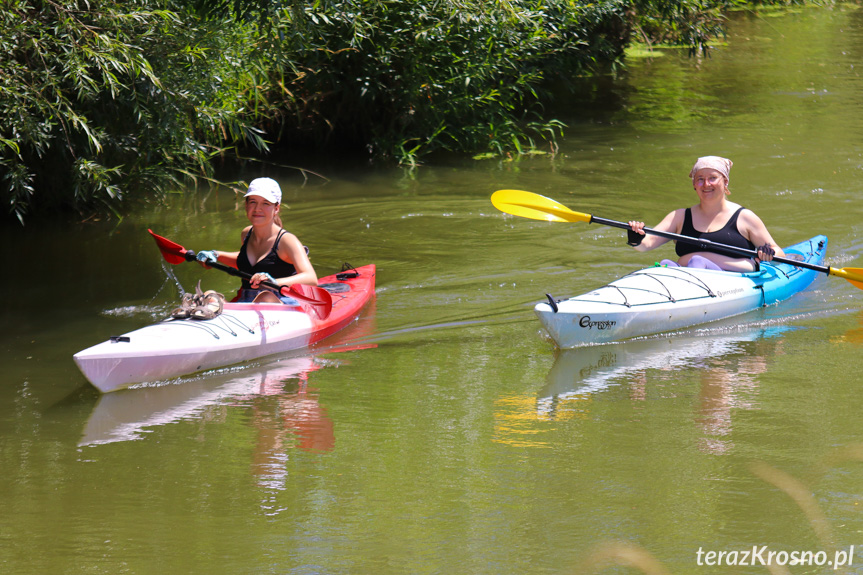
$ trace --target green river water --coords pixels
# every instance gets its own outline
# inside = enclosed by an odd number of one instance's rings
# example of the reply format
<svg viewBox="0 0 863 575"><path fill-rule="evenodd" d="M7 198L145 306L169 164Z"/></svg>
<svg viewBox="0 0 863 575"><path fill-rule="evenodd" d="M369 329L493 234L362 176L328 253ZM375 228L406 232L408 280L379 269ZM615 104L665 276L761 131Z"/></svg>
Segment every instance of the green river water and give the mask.
<svg viewBox="0 0 863 575"><path fill-rule="evenodd" d="M612 219L657 222L669 211L697 201L686 176L698 155L730 156L732 199L756 211L783 246L823 233L829 237L828 265L863 268L863 95L863 10L840 5L770 16L734 15L726 44L704 60L670 49L651 59L632 59L618 77L587 82L575 96L561 97L554 112L571 126L558 154L512 162L458 160L409 171L354 166L337 158L284 161L319 171L330 181L269 168L285 191L284 224L308 245L320 276L337 271L343 262L378 264L377 297L356 323L314 353L272 358L155 387L99 396L71 362L74 352L163 317L194 284L229 293L237 281L217 271L181 264L170 277L147 228L197 250L235 248L245 219L232 194L177 198L117 222L44 223L0 230L7 249L4 266L0 391L0 573L438 574L607 573L863 573L863 394L859 389L863 342L863 293L840 278L824 276L789 302L687 332L558 353L531 310L547 291L559 297L581 293L671 254L671 246L644 255L629 249L620 230L586 224L553 224L503 216L488 201L497 188L525 189L555 198L572 208ZM804 552L842 566L784 565L782 553ZM753 547L777 554L772 565L736 566ZM708 552L738 552L719 567L706 565ZM253 178L264 168L253 166L240 177Z"/></svg>

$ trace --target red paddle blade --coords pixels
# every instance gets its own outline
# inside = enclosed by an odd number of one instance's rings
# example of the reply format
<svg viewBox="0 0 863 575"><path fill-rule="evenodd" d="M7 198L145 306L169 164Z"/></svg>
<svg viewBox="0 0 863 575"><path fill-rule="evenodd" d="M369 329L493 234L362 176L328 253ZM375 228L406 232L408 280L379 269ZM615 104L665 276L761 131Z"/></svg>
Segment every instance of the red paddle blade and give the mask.
<svg viewBox="0 0 863 575"><path fill-rule="evenodd" d="M150 229L147 230L153 237L165 260L171 264L178 264L186 261L185 254L187 250L182 246L174 242L156 234Z"/></svg>
<svg viewBox="0 0 863 575"><path fill-rule="evenodd" d="M289 287L290 293L286 294L295 298L308 305L307 310L321 320L325 319L329 316L332 309L332 299L329 293L325 290L316 286L294 284Z"/></svg>

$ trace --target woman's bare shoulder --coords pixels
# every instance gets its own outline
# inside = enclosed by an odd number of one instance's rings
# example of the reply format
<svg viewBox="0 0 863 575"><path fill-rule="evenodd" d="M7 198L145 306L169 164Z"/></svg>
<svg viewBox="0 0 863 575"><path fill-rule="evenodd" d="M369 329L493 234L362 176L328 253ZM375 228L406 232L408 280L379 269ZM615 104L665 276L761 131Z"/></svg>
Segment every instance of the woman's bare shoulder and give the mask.
<svg viewBox="0 0 863 575"><path fill-rule="evenodd" d="M669 213L666 217L671 219L675 224L680 224L684 221L687 210L692 210L692 206L688 208L680 208L676 209Z"/></svg>
<svg viewBox="0 0 863 575"><path fill-rule="evenodd" d="M279 240L279 249L288 251L293 250L304 250L303 245L296 235L284 229Z"/></svg>
<svg viewBox="0 0 863 575"><path fill-rule="evenodd" d="M743 220L745 223L754 224L759 224L763 225L761 218L753 211L747 208L743 208L740 212L739 219Z"/></svg>

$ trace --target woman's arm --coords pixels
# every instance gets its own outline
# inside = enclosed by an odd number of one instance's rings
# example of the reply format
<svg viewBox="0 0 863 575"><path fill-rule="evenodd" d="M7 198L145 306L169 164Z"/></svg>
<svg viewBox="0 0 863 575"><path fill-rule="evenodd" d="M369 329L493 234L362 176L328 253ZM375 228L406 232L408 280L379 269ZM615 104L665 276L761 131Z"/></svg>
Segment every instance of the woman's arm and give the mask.
<svg viewBox="0 0 863 575"><path fill-rule="evenodd" d="M292 264L297 271L293 276L273 279L273 283L283 286L298 284L317 286L318 282L317 276L304 247L297 237L290 233L284 233L277 249L278 256L283 260ZM259 282L264 280L264 274L255 274L250 281L251 289L258 289Z"/></svg>
<svg viewBox="0 0 863 575"><path fill-rule="evenodd" d="M757 260L762 261L771 261L774 256L784 257L785 253L772 237L762 220L751 210L745 209L741 212L738 222L739 231L751 242L755 245L758 252Z"/></svg>
<svg viewBox="0 0 863 575"><path fill-rule="evenodd" d="M644 222L636 221L628 221L629 225L634 233L644 236L641 242L637 245L633 246L637 251L648 251L656 248L670 241L670 239L654 235L646 235L643 229L645 226ZM679 209L667 214L663 220L653 228L654 230L675 233L679 233L682 227L683 215L684 209Z"/></svg>
<svg viewBox="0 0 863 575"><path fill-rule="evenodd" d="M210 269L209 263L213 262L213 261L227 265L234 268L237 268L237 258L240 252L226 252L215 250L208 250L199 252L198 251L197 258L200 264L206 269Z"/></svg>

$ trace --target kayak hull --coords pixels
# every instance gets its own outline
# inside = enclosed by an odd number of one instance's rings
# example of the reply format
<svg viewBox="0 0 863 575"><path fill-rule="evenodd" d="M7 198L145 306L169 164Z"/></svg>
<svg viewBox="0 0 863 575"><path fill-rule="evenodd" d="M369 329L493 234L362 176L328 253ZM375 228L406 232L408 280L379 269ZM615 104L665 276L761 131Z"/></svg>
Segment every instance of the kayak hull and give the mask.
<svg viewBox="0 0 863 575"><path fill-rule="evenodd" d="M560 348L569 348L583 345L603 343L680 329L741 314L787 299L810 285L819 272L794 265L770 262L761 264L758 272L742 273L686 268L657 266L636 271L594 291L555 303L557 311L547 302L538 303L534 310L545 329ZM788 257L816 265L822 265L827 245L826 236L817 236L784 249Z"/></svg>
<svg viewBox="0 0 863 575"><path fill-rule="evenodd" d="M350 324L374 293L376 268L373 264L357 268L359 277L340 280L335 276L321 278L319 285L331 293L333 302L332 311L326 319L319 319L302 308L278 304L226 303L221 314L210 320L184 319L168 319L108 340L76 353L73 357L80 370L95 387L104 393L114 391L136 383L162 381L184 375L239 363L262 357L307 347L329 336Z"/></svg>

